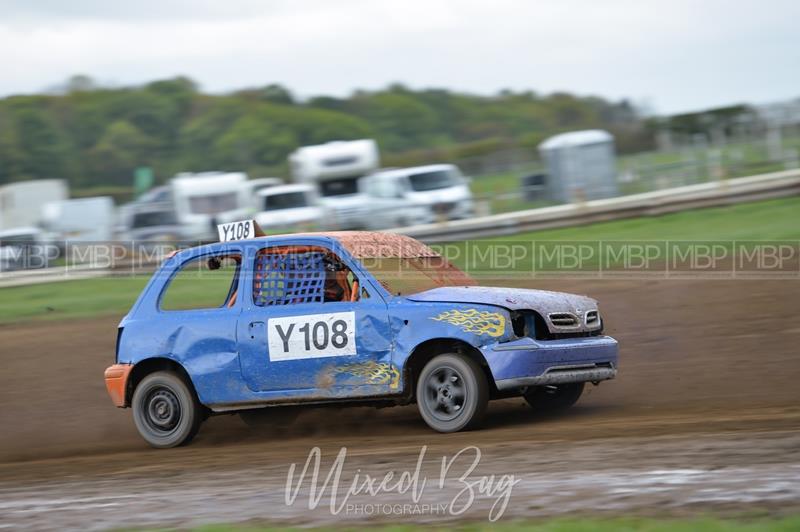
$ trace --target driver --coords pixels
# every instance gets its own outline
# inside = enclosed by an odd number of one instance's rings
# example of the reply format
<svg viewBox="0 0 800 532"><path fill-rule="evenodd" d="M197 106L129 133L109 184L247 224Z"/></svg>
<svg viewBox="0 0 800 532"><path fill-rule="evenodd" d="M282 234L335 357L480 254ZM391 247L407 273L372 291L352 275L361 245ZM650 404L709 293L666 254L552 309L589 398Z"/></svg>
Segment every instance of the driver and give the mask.
<svg viewBox="0 0 800 532"><path fill-rule="evenodd" d="M324 302L336 302L349 301L350 297L350 287L347 279L348 269L344 264L334 258L326 257L324 261L325 274L324 297Z"/></svg>

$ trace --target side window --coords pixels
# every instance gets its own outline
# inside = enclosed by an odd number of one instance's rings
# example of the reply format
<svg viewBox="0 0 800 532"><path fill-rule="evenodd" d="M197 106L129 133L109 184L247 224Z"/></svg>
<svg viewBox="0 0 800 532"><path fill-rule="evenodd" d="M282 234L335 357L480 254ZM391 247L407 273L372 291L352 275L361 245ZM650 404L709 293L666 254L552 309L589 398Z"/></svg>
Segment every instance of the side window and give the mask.
<svg viewBox="0 0 800 532"><path fill-rule="evenodd" d="M379 197L391 199L397 197L398 195L397 181L394 179L383 179L378 182L378 192L377 194Z"/></svg>
<svg viewBox="0 0 800 532"><path fill-rule="evenodd" d="M361 298L363 292L354 274L336 255L323 248L303 246L286 246L261 249L255 260L253 287L253 301L258 306L287 305L309 303L329 303L351 301L356 301Z"/></svg>
<svg viewBox="0 0 800 532"><path fill-rule="evenodd" d="M235 305L237 295L237 290L241 261L241 256L237 254L207 257L202 257L186 262L170 281L161 297L160 308L164 310L183 310L216 308Z"/></svg>
<svg viewBox="0 0 800 532"><path fill-rule="evenodd" d="M372 178L366 178L363 180L364 192L369 195L374 196L378 195L377 194L376 187L376 180Z"/></svg>

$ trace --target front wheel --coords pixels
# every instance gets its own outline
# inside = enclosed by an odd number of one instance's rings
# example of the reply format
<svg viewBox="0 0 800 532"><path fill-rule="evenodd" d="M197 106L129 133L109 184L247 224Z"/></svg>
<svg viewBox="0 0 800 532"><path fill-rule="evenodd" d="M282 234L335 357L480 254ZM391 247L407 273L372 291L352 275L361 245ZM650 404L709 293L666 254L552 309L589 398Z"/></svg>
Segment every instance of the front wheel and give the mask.
<svg viewBox="0 0 800 532"><path fill-rule="evenodd" d="M532 388L525 392L524 397L531 407L540 412L554 412L564 410L574 405L580 397L584 388L584 383L574 383L555 385L549 385Z"/></svg>
<svg viewBox="0 0 800 532"><path fill-rule="evenodd" d="M462 355L449 353L437 356L427 363L420 374L416 388L416 398L421 416L430 427L439 432L448 433L477 427L483 420L488 403L488 383L485 375L476 362Z"/></svg>
<svg viewBox="0 0 800 532"><path fill-rule="evenodd" d="M135 389L132 400L133 418L138 431L148 444L157 448L169 448L186 444L195 436L203 419L202 410L192 390L180 376L170 371L159 371L146 376Z"/></svg>

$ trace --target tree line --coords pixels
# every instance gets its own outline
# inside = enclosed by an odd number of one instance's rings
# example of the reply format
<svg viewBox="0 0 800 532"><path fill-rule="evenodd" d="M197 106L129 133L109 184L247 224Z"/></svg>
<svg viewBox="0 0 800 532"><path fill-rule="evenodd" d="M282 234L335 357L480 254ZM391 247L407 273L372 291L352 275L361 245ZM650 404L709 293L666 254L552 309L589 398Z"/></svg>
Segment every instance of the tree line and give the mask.
<svg viewBox="0 0 800 532"><path fill-rule="evenodd" d="M98 86L86 76L74 76L57 93L8 97L0 100L0 183L43 178L65 178L73 187L130 186L135 167L150 166L160 182L181 171L227 170L248 172L251 176L286 175L286 156L299 146L338 140L376 138L385 164L400 165L478 155L506 148L529 147L532 151L545 137L559 132L587 128L602 128L614 133L620 152L643 150L652 146L652 132L631 103L562 93L542 95L532 92L502 91L492 96L481 96L440 89L413 90L397 83L376 91L356 91L344 98L321 96L299 101L285 86L272 85L220 95L204 94L192 80L184 77L157 81L136 87L113 88Z"/></svg>

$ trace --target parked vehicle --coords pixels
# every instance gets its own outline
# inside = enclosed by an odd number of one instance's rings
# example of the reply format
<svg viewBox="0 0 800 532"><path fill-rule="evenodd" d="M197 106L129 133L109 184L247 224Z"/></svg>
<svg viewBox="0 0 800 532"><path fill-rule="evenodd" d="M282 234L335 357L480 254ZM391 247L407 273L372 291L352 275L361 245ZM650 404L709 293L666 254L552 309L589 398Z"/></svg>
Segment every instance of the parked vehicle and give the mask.
<svg viewBox="0 0 800 532"><path fill-rule="evenodd" d="M4 272L17 270L36 269L47 267L51 258L55 258L58 253L50 253L49 249L45 242L43 233L38 227L20 227L13 229L0 231L0 272Z"/></svg>
<svg viewBox="0 0 800 532"><path fill-rule="evenodd" d="M186 239L182 226L178 222L171 204L155 203L138 205L132 212L128 229L125 238L137 243L168 242L177 242Z"/></svg>
<svg viewBox="0 0 800 532"><path fill-rule="evenodd" d="M162 185L153 188L143 193L136 199L135 203L139 204L162 203L172 202L172 188L168 185Z"/></svg>
<svg viewBox="0 0 800 532"><path fill-rule="evenodd" d="M564 409L577 402L585 384L616 377L617 341L602 334L603 323L595 300L583 296L526 289L478 287L472 279L425 245L406 236L382 233L346 232L259 237L252 221L222 225L218 233L230 241L182 250L163 262L119 326L114 364L105 371L106 386L115 406L132 408L134 422L141 436L153 447L173 447L190 441L208 415L236 411L246 420L268 419L286 405L355 403L385 406L417 403L422 418L434 430L447 433L479 426L490 400L521 395L537 410Z"/></svg>
<svg viewBox="0 0 800 532"><path fill-rule="evenodd" d="M174 210L174 204L172 196L172 188L168 185L162 185L153 188L140 195L136 200L122 205L118 207L114 230L115 237L128 240L132 239L133 220L134 214L143 210L168 211L172 211L172 217L175 218Z"/></svg>
<svg viewBox="0 0 800 532"><path fill-rule="evenodd" d="M471 217L474 211L473 197L466 180L456 166L451 164L438 164L417 167L381 170L363 178L361 188L369 197L369 203L371 210L367 226L371 229L380 229Z"/></svg>
<svg viewBox="0 0 800 532"><path fill-rule="evenodd" d="M267 230L295 229L308 231L313 230L318 230L324 222L326 209L321 205L315 186L307 184L273 186L262 190L257 195L258 211L254 218L262 229Z"/></svg>
<svg viewBox="0 0 800 532"><path fill-rule="evenodd" d="M274 177L267 177L263 178L251 179L247 181L246 186L248 187L250 196L254 198L259 192L266 189L284 184L282 179Z"/></svg>
<svg viewBox="0 0 800 532"><path fill-rule="evenodd" d="M115 219L115 208L113 199L108 196L96 197L71 199L49 202L42 207L40 225L47 233L48 239L57 243L62 243L68 240L78 242L111 241Z"/></svg>
<svg viewBox="0 0 800 532"><path fill-rule="evenodd" d="M289 157L290 168L295 182L312 184L318 188L322 204L329 210L331 217L331 225L340 229L355 229L365 227L369 210L367 204L368 198L359 190L359 179L379 168L379 154L377 145L373 139L329 142L325 144L298 148Z"/></svg>
<svg viewBox="0 0 800 532"><path fill-rule="evenodd" d="M171 193L177 222L182 226L182 231L188 239L204 241L213 240L216 236L216 225L221 217L229 219L246 217L251 209L252 200L247 185L247 174L241 173L205 172L195 174L183 173L176 176L170 181Z"/></svg>
<svg viewBox="0 0 800 532"><path fill-rule="evenodd" d="M8 184L0 187L0 228L5 230L35 226L39 223L42 207L49 202L64 200L68 198L68 188L65 180L55 179L45 179L43 180L34 180Z"/></svg>

